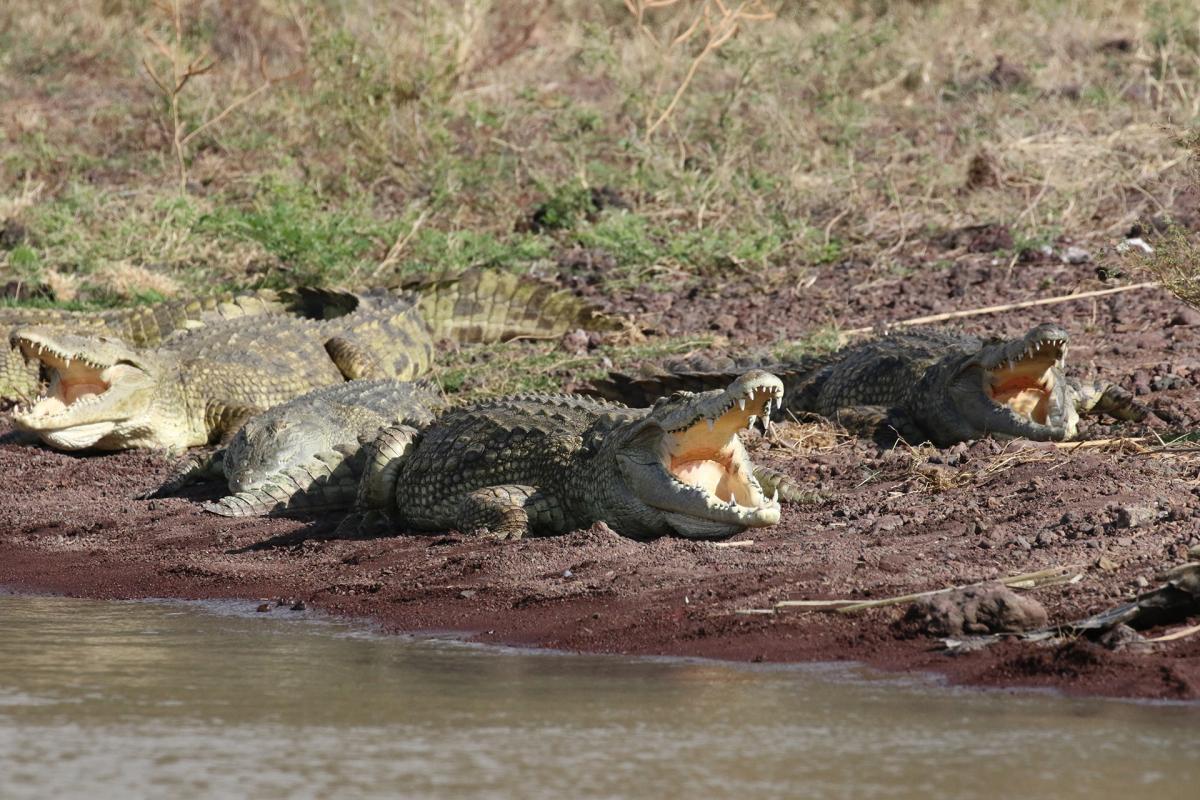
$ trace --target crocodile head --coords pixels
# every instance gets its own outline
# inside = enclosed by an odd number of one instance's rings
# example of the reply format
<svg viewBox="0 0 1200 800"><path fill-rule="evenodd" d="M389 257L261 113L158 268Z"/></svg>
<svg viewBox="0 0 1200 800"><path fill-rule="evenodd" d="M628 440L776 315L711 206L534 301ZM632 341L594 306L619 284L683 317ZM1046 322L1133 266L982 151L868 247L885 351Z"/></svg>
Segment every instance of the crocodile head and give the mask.
<svg viewBox="0 0 1200 800"><path fill-rule="evenodd" d="M301 466L314 461L319 453L336 447L329 429L328 413L322 415L322 408L299 410L283 417L256 416L246 421L226 446L224 457L225 474L231 492L243 492L258 488L271 479L290 467Z"/></svg>
<svg viewBox="0 0 1200 800"><path fill-rule="evenodd" d="M114 449L137 446L171 446L170 436L163 442L156 437L163 427L160 406L162 363L152 354L108 337L85 337L31 328L14 331L10 339L11 346L21 352L27 361L39 364L47 382L39 397L13 409L13 419L18 428L35 433L45 442L58 449L75 450L87 448Z"/></svg>
<svg viewBox="0 0 1200 800"><path fill-rule="evenodd" d="M782 405L783 385L775 375L755 370L738 378L726 389L700 393L678 392L655 403L646 415L634 421L613 437L617 463L633 512L642 517L658 519L680 536L699 538L727 536L749 527L763 527L778 523L780 516L778 497L767 497L753 474L754 466L737 434L761 420L765 428L773 407Z"/></svg>
<svg viewBox="0 0 1200 800"><path fill-rule="evenodd" d="M1069 340L1067 332L1057 324L1041 324L1019 338L989 342L958 364L950 383L948 395L960 422L971 429L967 439L983 435L1026 438L1036 440L1060 440L1074 435L1078 422L1078 415L1062 371Z"/></svg>

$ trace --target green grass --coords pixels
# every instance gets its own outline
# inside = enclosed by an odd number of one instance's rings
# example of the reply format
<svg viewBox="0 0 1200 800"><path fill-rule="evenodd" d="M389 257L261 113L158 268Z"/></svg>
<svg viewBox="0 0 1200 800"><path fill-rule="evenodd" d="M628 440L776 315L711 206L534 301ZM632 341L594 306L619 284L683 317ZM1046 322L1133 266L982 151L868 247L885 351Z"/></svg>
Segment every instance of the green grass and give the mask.
<svg viewBox="0 0 1200 800"><path fill-rule="evenodd" d="M291 4L183 2L187 55L217 54L215 71L190 80L181 98L183 120L194 128L257 88L264 73L285 79L236 108L188 144L186 192L180 196L165 102L147 79L141 60L162 61L142 32L170 33L154 7L125 0L80 6L65 18L45 3L15 0L0 8L0 84L11 89L0 125L0 220L16 219L30 231L28 239L0 253L0 276L65 286L79 303L108 304L178 292L272 285L390 283L415 273L481 265L552 276L578 247L593 251L606 290L671 289L713 279L767 282L841 269L850 264L892 275L942 267L950 257L931 243L940 233L983 222L1009 226L1018 249L1069 239L1099 253L1137 219L1170 212L1193 178L1181 166L1181 132L1197 126L1197 6L1184 0L1085 0L1074 4L1004 0L983 6L945 2L780 4L777 20L751 24L701 64L667 124L651 137L646 133L689 72L695 47L656 47L619 4L563 0L542 12L534 0ZM649 32L667 42L689 25L699 0L684 1L647 19ZM994 161L999 184L971 191L964 186L967 164L982 150ZM1000 54L1024 76L1010 87L988 82ZM114 293L113 269L133 283ZM1126 50L1105 44L1128 37Z"/></svg>

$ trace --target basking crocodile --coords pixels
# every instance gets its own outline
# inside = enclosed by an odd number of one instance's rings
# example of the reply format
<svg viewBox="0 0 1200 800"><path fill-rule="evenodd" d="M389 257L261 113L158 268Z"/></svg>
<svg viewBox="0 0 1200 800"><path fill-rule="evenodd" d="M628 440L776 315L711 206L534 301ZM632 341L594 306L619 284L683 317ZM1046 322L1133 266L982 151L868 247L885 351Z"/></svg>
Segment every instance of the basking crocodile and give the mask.
<svg viewBox="0 0 1200 800"><path fill-rule="evenodd" d="M940 447L986 436L1060 440L1076 437L1081 414L1107 414L1122 420L1141 421L1147 413L1124 388L1106 383L1085 384L1067 377L1062 368L1068 345L1068 332L1055 324L1042 324L1020 337L1008 340L984 339L954 332L934 330L900 332L844 348L828 355L805 358L793 363L760 365L781 376L788 393L788 404L779 414L819 414L859 431L901 438L913 443L928 441ZM721 385L746 364L720 369L707 362L695 360L668 366L667 370L646 376L613 375L596 385L600 395L636 405L674 389Z"/></svg>
<svg viewBox="0 0 1200 800"><path fill-rule="evenodd" d="M755 370L736 379L725 389L695 394L683 392L658 400L651 409L633 409L586 397L563 395L523 395L479 403L447 412L423 429L403 425L384 429L368 449L356 514L346 519L339 530L349 536L376 531L382 521L394 530L475 532L482 529L499 538L564 533L602 521L623 535L639 538L673 533L692 538L722 538L747 528L777 524L781 512L777 496L767 497L737 433L761 419L765 427L772 408L782 403L783 385L775 375Z"/></svg>
<svg viewBox="0 0 1200 800"><path fill-rule="evenodd" d="M412 379L429 370L435 339L449 338L469 342L514 336L555 336L574 326L612 327L614 323L568 293L538 282L503 273L473 270L452 280L438 279L417 295L377 290L362 294L299 291L307 317L281 316L221 321L171 336L155 350L141 349L107 337L82 337L51 329L25 329L14 332L9 341L28 359L37 359L51 378L44 397L13 411L17 426L62 449L156 447L179 449L228 438L244 420L310 390L356 378ZM342 316L320 319L326 307Z"/></svg>
<svg viewBox="0 0 1200 800"><path fill-rule="evenodd" d="M176 332L224 320L249 316L288 314L326 318L350 312L356 307L355 294L302 291L260 290L162 302L157 304L97 311L80 311L0 305L0 401L26 401L38 395L39 364L27 362L18 348L5 348L3 344L19 329L35 327L83 336L108 336L138 348L158 346ZM416 292L420 315L430 327L435 340L447 339L460 343L498 342L513 338L555 338L572 329L606 330L620 325L571 293L551 284L500 271L476 268L457 273L443 272L404 282L399 290Z"/></svg>
<svg viewBox="0 0 1200 800"><path fill-rule="evenodd" d="M80 335L102 335L116 337L131 345L145 347L161 344L171 333L221 320L256 315L285 313L291 304L278 293L268 290L251 292L165 302L153 305L89 312L23 307L0 307L0 331L5 342L16 329L32 327L50 328ZM39 372L37 363L27 363L18 349L0 345L0 400L25 400L37 396Z"/></svg>
<svg viewBox="0 0 1200 800"><path fill-rule="evenodd" d="M16 330L9 341L28 358L36 358L51 377L45 394L32 404L15 407L12 416L17 427L37 434L50 445L62 449L183 448L211 443L230 436L246 419L315 388L335 384L351 378L414 377L427 370L432 360L432 341L411 297L376 291L356 298L358 306L353 312L328 320L278 316L227 320L174 335L156 349L140 349L108 337L84 337L38 328Z"/></svg>
<svg viewBox="0 0 1200 800"><path fill-rule="evenodd" d="M190 458L169 482L154 495L168 494L200 474L227 479L230 496L202 505L207 511L226 516L255 516L283 510L348 508L353 504L363 469L363 450L384 427L398 425L423 426L434 419L434 411L445 405L441 395L426 383L389 380L357 380L321 388L274 407L244 423L225 448L212 455Z"/></svg>

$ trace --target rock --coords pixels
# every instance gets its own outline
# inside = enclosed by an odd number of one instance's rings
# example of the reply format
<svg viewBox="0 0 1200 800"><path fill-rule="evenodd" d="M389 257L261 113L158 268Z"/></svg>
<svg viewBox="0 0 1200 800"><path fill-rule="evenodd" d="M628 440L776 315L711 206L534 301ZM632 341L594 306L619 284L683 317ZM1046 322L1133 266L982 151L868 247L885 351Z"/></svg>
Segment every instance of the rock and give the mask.
<svg viewBox="0 0 1200 800"><path fill-rule="evenodd" d="M1060 536L1048 531L1043 531L1038 534L1035 540L1034 544L1040 548L1050 547L1056 544L1060 541Z"/></svg>
<svg viewBox="0 0 1200 800"><path fill-rule="evenodd" d="M1029 79L1027 73L1021 66L1008 61L1002 54L997 54L995 64L992 70L984 77L984 81L991 86L1000 90L1010 90L1027 83Z"/></svg>
<svg viewBox="0 0 1200 800"><path fill-rule="evenodd" d="M972 587L968 587L922 599L910 606L902 623L911 630L938 637L987 634L1004 632L1015 633L1043 627L1047 624L1048 616L1043 606L1033 598L1022 596L998 583Z"/></svg>
<svg viewBox="0 0 1200 800"><path fill-rule="evenodd" d="M1200 312L1190 307L1186 306L1175 311L1168 323L1169 326L1191 326L1200 325Z"/></svg>
<svg viewBox="0 0 1200 800"><path fill-rule="evenodd" d="M1150 382L1150 389L1155 392L1160 391L1182 388L1185 386L1185 381L1181 376L1170 374L1153 377Z"/></svg>
<svg viewBox="0 0 1200 800"><path fill-rule="evenodd" d="M1077 246L1070 246L1063 251L1060 257L1063 263L1070 264L1083 264L1091 261L1091 256L1089 252Z"/></svg>
<svg viewBox="0 0 1200 800"><path fill-rule="evenodd" d="M28 230L23 224L14 219L7 219L0 223L0 250L12 250L25 243L28 237Z"/></svg>
<svg viewBox="0 0 1200 800"><path fill-rule="evenodd" d="M290 610L295 611L303 611L307 609L306 603L302 600L299 600L290 606Z"/></svg>
<svg viewBox="0 0 1200 800"><path fill-rule="evenodd" d="M1151 648L1150 644L1136 631L1128 625L1122 624L1114 627L1105 633L1097 640L1100 645L1112 651L1120 651L1124 650L1143 651Z"/></svg>
<svg viewBox="0 0 1200 800"><path fill-rule="evenodd" d="M712 328L720 330L732 331L738 327L738 318L732 314L722 314L715 317L711 325Z"/></svg>
<svg viewBox="0 0 1200 800"><path fill-rule="evenodd" d="M1114 523L1118 528L1135 528L1147 525L1156 520L1157 512L1153 507L1143 506L1121 505L1116 508Z"/></svg>
<svg viewBox="0 0 1200 800"><path fill-rule="evenodd" d="M583 355L587 353L589 344L589 337L588 332L582 329L577 329L565 333L560 341L560 348L575 355Z"/></svg>
<svg viewBox="0 0 1200 800"><path fill-rule="evenodd" d="M902 527L904 523L904 519L900 516L896 514L887 514L877 519L870 529L874 533L888 532Z"/></svg>

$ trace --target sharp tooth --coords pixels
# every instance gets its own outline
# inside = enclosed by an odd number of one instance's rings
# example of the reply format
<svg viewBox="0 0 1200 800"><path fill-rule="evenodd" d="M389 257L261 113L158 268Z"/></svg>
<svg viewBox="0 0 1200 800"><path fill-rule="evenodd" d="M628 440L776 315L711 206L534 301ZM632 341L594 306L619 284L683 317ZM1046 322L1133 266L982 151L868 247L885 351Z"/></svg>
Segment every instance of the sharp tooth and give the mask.
<svg viewBox="0 0 1200 800"><path fill-rule="evenodd" d="M773 505L774 504L778 503L779 499L779 495L778 486L776 486L773 491L773 494L770 501Z"/></svg>
<svg viewBox="0 0 1200 800"><path fill-rule="evenodd" d="M770 434L771 421L768 413L762 419L762 425L764 434Z"/></svg>
<svg viewBox="0 0 1200 800"><path fill-rule="evenodd" d="M777 395L774 401L776 410L780 410L782 407L782 395Z"/></svg>
<svg viewBox="0 0 1200 800"><path fill-rule="evenodd" d="M746 400L744 397L737 400L739 409L744 411L746 407Z"/></svg>
<svg viewBox="0 0 1200 800"><path fill-rule="evenodd" d="M713 431L715 423L713 419L710 418L706 419L708 430Z"/></svg>
<svg viewBox="0 0 1200 800"><path fill-rule="evenodd" d="M746 428L753 429L758 419L757 416L752 414L749 418Z"/></svg>

